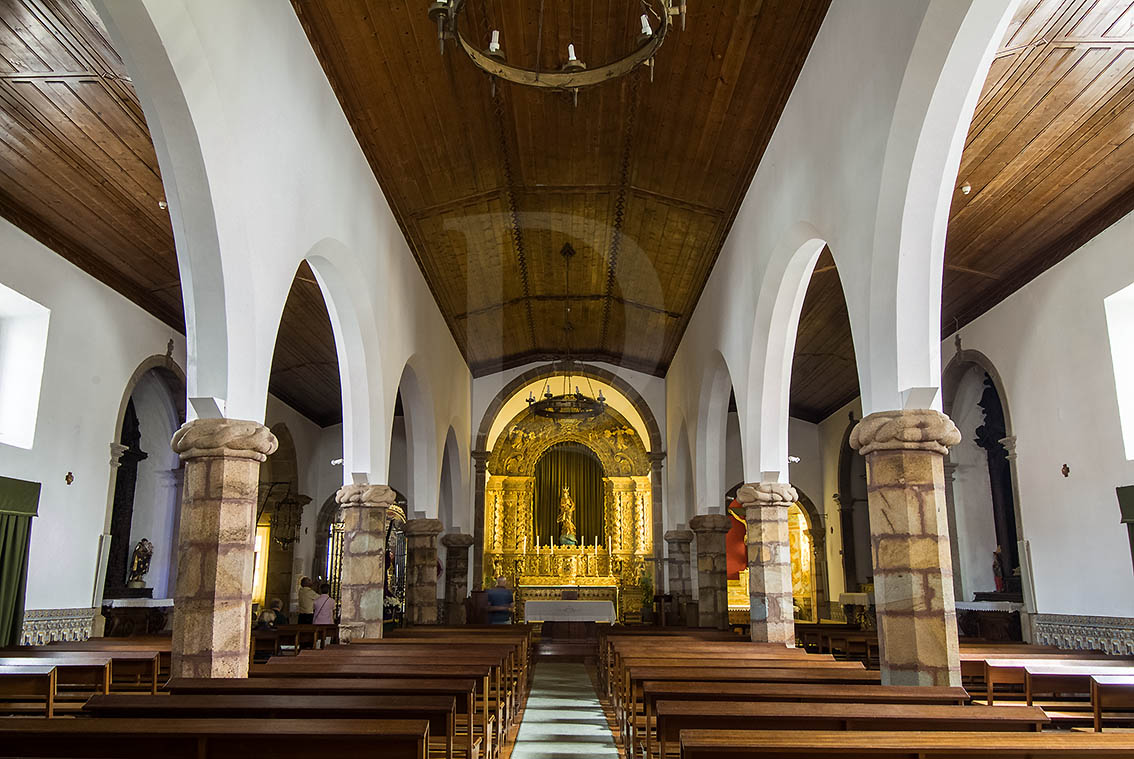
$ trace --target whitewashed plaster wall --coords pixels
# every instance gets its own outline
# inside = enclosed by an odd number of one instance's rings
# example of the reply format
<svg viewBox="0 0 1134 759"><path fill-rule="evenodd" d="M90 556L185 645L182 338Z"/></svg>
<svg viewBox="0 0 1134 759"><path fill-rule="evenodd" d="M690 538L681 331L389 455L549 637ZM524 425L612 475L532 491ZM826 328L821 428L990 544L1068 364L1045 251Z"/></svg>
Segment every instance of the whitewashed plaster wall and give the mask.
<svg viewBox="0 0 1134 759"><path fill-rule="evenodd" d="M1003 35L1015 3L1010 0L871 0L832 4L763 157L666 378L669 448L685 428L693 451L697 508L704 511L724 489L720 468L724 431L722 409L730 386L735 387L744 449L744 476L749 481L784 479L788 453L788 390L796 324L807 282L824 241L831 247L845 289L857 356L865 357L860 370L871 411L931 405L935 400L938 377L939 300L926 294L939 292L945 221L963 139L993 51Z"/></svg>
<svg viewBox="0 0 1134 759"><path fill-rule="evenodd" d="M118 441L117 417L125 389L136 368L149 356L165 354L168 341L174 340L174 360L184 365L184 339L174 330L0 218L0 281L51 310L39 410L33 446L29 450L0 444L0 475L42 483L38 517L33 521L26 603L28 609L91 607L94 596L98 543L107 517L111 470L111 441ZM69 471L75 479L69 486L64 479Z"/></svg>
<svg viewBox="0 0 1134 759"><path fill-rule="evenodd" d="M1004 384L1004 402L1011 417L1016 444L1023 537L1030 542L1037 610L1041 613L1134 616L1134 573L1126 530L1120 523L1115 486L1134 484L1134 462L1125 457L1103 299L1134 281L1134 215L1128 215L960 331L962 348L980 351L993 362ZM946 365L956 349L951 338L942 342L942 362ZM1063 463L1071 468L1068 478L1061 474Z"/></svg>
<svg viewBox="0 0 1134 759"><path fill-rule="evenodd" d="M451 425L467 440L469 431L469 373L290 3L280 2L230 2L226 0L107 0L95 3L136 85L158 154L175 233L189 328L187 378L193 414L262 420L270 364L279 317L297 266L306 257L320 283L335 330L344 395L344 480L387 482L394 402L408 366L420 382L413 412L424 423L414 442L424 475L415 498L429 514L436 514L439 452Z"/></svg>

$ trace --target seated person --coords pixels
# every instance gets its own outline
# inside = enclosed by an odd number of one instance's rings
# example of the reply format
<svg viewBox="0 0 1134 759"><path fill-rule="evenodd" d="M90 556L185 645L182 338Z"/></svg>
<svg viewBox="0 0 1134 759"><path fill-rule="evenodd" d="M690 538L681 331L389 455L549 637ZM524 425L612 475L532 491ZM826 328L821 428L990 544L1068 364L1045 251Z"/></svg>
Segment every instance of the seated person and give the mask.
<svg viewBox="0 0 1134 759"><path fill-rule="evenodd" d="M283 601L277 598L278 599L272 599L269 604L269 609L275 612L276 617L275 622L276 626L284 625L288 624L288 619L287 615L283 610Z"/></svg>
<svg viewBox="0 0 1134 759"><path fill-rule="evenodd" d="M256 630L274 630L276 626L276 613L271 609L266 609L261 611L257 620L255 627Z"/></svg>
<svg viewBox="0 0 1134 759"><path fill-rule="evenodd" d="M507 578L499 577L496 582L496 586L486 591L488 619L489 624L510 624L512 620L512 614L514 607L514 600L513 593L507 586Z"/></svg>

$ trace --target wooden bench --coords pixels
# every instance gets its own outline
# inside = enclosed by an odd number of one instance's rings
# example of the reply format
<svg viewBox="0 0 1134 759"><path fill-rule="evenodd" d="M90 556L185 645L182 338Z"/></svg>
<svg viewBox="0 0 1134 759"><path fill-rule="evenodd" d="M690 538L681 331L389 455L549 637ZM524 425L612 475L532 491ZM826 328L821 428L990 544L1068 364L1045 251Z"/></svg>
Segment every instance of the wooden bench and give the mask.
<svg viewBox="0 0 1134 759"><path fill-rule="evenodd" d="M1026 706L996 707L941 705L888 704L880 709L877 705L815 702L801 703L766 702L762 703L742 703L718 701L661 701L655 705L658 741L662 757L666 757L669 746L678 741L680 731L689 729L800 730L852 730L915 731L920 730L1038 732L1050 721L1041 708ZM651 751L647 743L647 757Z"/></svg>
<svg viewBox="0 0 1134 759"><path fill-rule="evenodd" d="M49 664L29 664L8 667L0 666L0 700L7 702L22 702L43 699L45 716L49 718L54 716L57 685L57 677L56 668Z"/></svg>
<svg viewBox="0 0 1134 759"><path fill-rule="evenodd" d="M273 759L308 759L327 756L337 759L357 759L379 757L394 759L427 759L429 726L426 720L346 720L181 719L90 718L82 719L7 718L0 721L0 757L64 757L84 759L88 757L147 756L169 759L206 759L212 757L269 756Z"/></svg>
<svg viewBox="0 0 1134 759"><path fill-rule="evenodd" d="M1107 708L1134 709L1134 676L1109 674L1091 676L1091 690L1090 697L1092 709L1093 724L1095 732L1101 732L1103 728L1104 716ZM1129 717L1134 720L1134 713Z"/></svg>
<svg viewBox="0 0 1134 759"><path fill-rule="evenodd" d="M621 735L631 748L636 744L638 720L638 696L645 681L695 681L840 684L880 684L880 672L848 668L828 669L811 667L753 668L701 667L694 666L642 667L630 666L628 689L624 704L618 711Z"/></svg>
<svg viewBox="0 0 1134 759"><path fill-rule="evenodd" d="M1080 759L1097 756L1113 759L1134 757L1134 735L1048 732L1034 733L878 731L847 732L843 731L739 731L685 730L680 737L683 759L738 759L744 757L764 759L876 759L880 757L907 759L987 759L991 757L1014 759Z"/></svg>
<svg viewBox="0 0 1134 759"><path fill-rule="evenodd" d="M476 720L476 696L478 681L474 679L457 679L453 678L423 679L389 678L385 679L281 678L258 677L245 679L229 678L175 678L170 680L168 690L173 695L206 695L248 697L263 695L283 695L307 698L337 695L346 696L367 696L426 695L451 697L456 700L458 714L464 718L463 747L465 759L471 759L480 755L481 741L476 737L472 728Z"/></svg>
<svg viewBox="0 0 1134 759"><path fill-rule="evenodd" d="M932 686L923 687L905 686L815 684L809 683L787 683L661 682L647 681L642 684L647 752L649 757L655 704L662 699L690 701L775 702L815 702L871 704L961 705L968 702L970 694L962 687Z"/></svg>
<svg viewBox="0 0 1134 759"><path fill-rule="evenodd" d="M224 694L143 696L113 694L92 696L83 707L84 714L97 717L228 719L235 718L278 719L425 719L429 724L430 735L444 740L446 758L453 759L454 751L456 699L452 696L394 695L247 695Z"/></svg>
<svg viewBox="0 0 1134 759"><path fill-rule="evenodd" d="M25 659L32 662L49 661L99 662L108 657L111 665L109 688L112 691L130 685L137 686L152 694L157 693L159 683L160 657L157 652L149 651L117 650L95 651L63 651L45 647L27 647L3 652L3 660Z"/></svg>
<svg viewBox="0 0 1134 759"><path fill-rule="evenodd" d="M5 669L52 667L56 669L56 703L64 694L63 689L77 690L86 696L95 693L108 693L112 674L110 656L75 659L49 658L49 657L34 659L19 657L0 658L0 668Z"/></svg>
<svg viewBox="0 0 1134 759"><path fill-rule="evenodd" d="M474 724L483 731L485 756L493 756L501 743L497 734L502 737L498 719L493 716L489 701L493 686L493 678L498 672L489 664L439 664L427 662L369 663L354 661L319 661L310 663L297 657L273 658L266 664L256 665L250 669L250 677L333 678L359 678L372 679L395 678L437 678L474 679L478 681L480 719L469 725L470 733Z"/></svg>
<svg viewBox="0 0 1134 759"><path fill-rule="evenodd" d="M157 653L159 660L159 684L169 679L171 670L172 648L171 638L167 636L146 636L142 637L118 638L92 638L85 641L60 641L37 647L16 647L17 650L41 650L51 652L62 651L85 652L117 652L128 651ZM5 649L0 656L7 656L10 649Z"/></svg>
<svg viewBox="0 0 1134 759"><path fill-rule="evenodd" d="M1101 669L1118 669L1134 667L1134 661L1113 658L1084 660L1068 657L1058 659L989 659L985 661L984 676L987 705L993 705L997 686L1011 684L1026 687L1026 670L1028 666L1039 667L1046 666L1050 667L1085 666ZM1120 671L1115 674L1125 674Z"/></svg>

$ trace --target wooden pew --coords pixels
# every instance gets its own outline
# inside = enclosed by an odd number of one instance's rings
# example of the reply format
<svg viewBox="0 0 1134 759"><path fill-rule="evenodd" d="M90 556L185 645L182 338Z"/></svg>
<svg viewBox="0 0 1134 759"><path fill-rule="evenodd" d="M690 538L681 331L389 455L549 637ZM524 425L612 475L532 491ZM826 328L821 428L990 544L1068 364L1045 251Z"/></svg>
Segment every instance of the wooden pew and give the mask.
<svg viewBox="0 0 1134 759"><path fill-rule="evenodd" d="M258 664L250 669L250 677L334 678L439 678L474 679L478 680L480 720L469 725L470 732L473 724L477 724L483 732L485 744L485 755L491 758L499 747L498 733L502 735L498 719L492 716L489 699L494 687L493 678L498 676L498 670L489 664L438 664L430 662L374 663L360 663L356 661L319 661L312 663L302 660L298 657L285 657L271 659L267 664Z"/></svg>
<svg viewBox="0 0 1134 759"><path fill-rule="evenodd" d="M44 658L32 659L24 657L16 657L0 658L0 669L35 668L49 666L56 669L56 703L61 699L63 688L82 691L86 696L95 693L108 693L112 675L110 656L92 656L78 659Z"/></svg>
<svg viewBox="0 0 1134 759"><path fill-rule="evenodd" d="M1091 691L1090 695L1092 710L1094 731L1102 732L1105 712L1108 707L1113 708L1134 709L1134 676L1110 674L1091 676ZM1134 713L1129 717L1134 720Z"/></svg>
<svg viewBox="0 0 1134 759"><path fill-rule="evenodd" d="M126 638L93 638L83 641L59 641L36 647L16 647L0 650L0 656L6 656L10 650L22 651L26 650L96 652L112 652L131 651L156 653L159 658L159 670L158 675L159 685L169 679L171 671L172 647L171 636L141 636Z"/></svg>
<svg viewBox="0 0 1134 759"><path fill-rule="evenodd" d="M54 713L57 685L57 674L55 666L48 664L30 664L8 667L0 666L0 702L36 700L42 698L44 702L45 717L52 718Z"/></svg>
<svg viewBox="0 0 1134 759"><path fill-rule="evenodd" d="M101 718L77 719L7 718L0 721L0 757L71 757L148 756L166 759L208 759L212 757L269 756L273 759L308 759L330 755L336 759L359 759L379 756L385 759L427 759L429 726L426 720L358 720L165 719Z"/></svg>
<svg viewBox="0 0 1134 759"><path fill-rule="evenodd" d="M1095 666L1106 662L1095 662L1090 664L1082 663L1069 664L1029 665L1025 666L1025 702L1031 705L1038 696L1054 696L1061 699L1070 696L1082 696L1085 700L1081 702L1045 703L1044 707L1057 725L1069 727L1088 724L1099 727L1093 713L1093 675L1107 675L1134 678L1134 668L1106 666Z"/></svg>
<svg viewBox="0 0 1134 759"><path fill-rule="evenodd" d="M638 697L641 691L641 684L647 681L671 682L684 681L843 684L880 685L880 672L861 669L843 668L831 669L810 667L748 668L682 666L638 667L631 665L629 669L628 686L624 704L620 710L620 733L630 748L636 745L638 721Z"/></svg>
<svg viewBox="0 0 1134 759"><path fill-rule="evenodd" d="M1114 658L1083 660L1070 656L1060 659L1049 658L1039 659L989 659L985 662L984 673L987 705L993 705L996 686L1008 684L1026 686L1026 667L1031 666L1037 667L1046 666L1058 667L1075 666L1087 666L1100 669L1120 669L1134 667L1134 661ZM1122 671L1115 674L1124 674Z"/></svg>
<svg viewBox="0 0 1134 759"><path fill-rule="evenodd" d="M776 702L744 703L717 701L662 701L656 703L657 734L661 757L666 757L670 745L678 741L681 730L700 729L727 730L857 730L912 731L922 730L1039 732L1049 720L1041 708L1028 706L994 707L942 705L888 704L882 710L877 705L815 702L801 704Z"/></svg>
<svg viewBox="0 0 1134 759"><path fill-rule="evenodd" d="M152 694L157 694L159 681L160 659L158 652L148 651L118 650L93 651L62 651L47 647L24 647L5 651L2 660L26 659L31 662L54 660L52 661L99 662L108 656L111 664L111 679L108 684L109 690L115 690L117 685L122 686L124 681L139 686Z"/></svg>
<svg viewBox="0 0 1134 759"><path fill-rule="evenodd" d="M429 724L430 735L440 737L445 743L446 758L453 759L454 750L456 699L452 696L392 695L324 695L316 696L304 695L179 695L144 696L113 694L92 696L83 707L83 713L95 717L227 719L236 718L277 719L425 719Z"/></svg>
<svg viewBox="0 0 1134 759"><path fill-rule="evenodd" d="M421 679L393 678L378 679L340 678L280 678L261 677L244 679L228 678L175 678L170 680L168 690L173 695L207 695L249 697L261 695L286 695L304 697L340 695L357 696L432 695L456 698L458 713L464 717L466 729L462 737L466 759L478 756L480 743L472 728L476 720L476 697L478 680L449 678Z"/></svg>
<svg viewBox="0 0 1134 759"><path fill-rule="evenodd" d="M880 757L908 759L987 759L991 757L1014 759L1081 759L1095 756L1113 759L1134 757L1134 735L1048 732L1035 733L878 731L797 731L791 730L749 731L685 730L680 736L683 759L737 759L749 757L763 759L876 759Z"/></svg>
<svg viewBox="0 0 1134 759"><path fill-rule="evenodd" d="M969 695L964 688L939 686L931 687L795 683L711 682L661 682L647 681L642 684L647 752L647 758L651 752L653 721L656 703L664 699L686 701L772 702L879 704L961 705L968 703Z"/></svg>

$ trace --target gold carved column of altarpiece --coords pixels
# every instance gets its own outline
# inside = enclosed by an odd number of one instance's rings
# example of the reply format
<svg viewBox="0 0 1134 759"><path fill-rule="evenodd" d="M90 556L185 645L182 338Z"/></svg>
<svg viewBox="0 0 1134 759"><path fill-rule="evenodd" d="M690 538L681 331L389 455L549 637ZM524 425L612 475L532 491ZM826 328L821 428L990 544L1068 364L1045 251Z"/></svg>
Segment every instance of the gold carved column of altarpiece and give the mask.
<svg viewBox="0 0 1134 759"><path fill-rule="evenodd" d="M524 601L560 597L565 588L575 589L580 600L612 600L622 619L639 615L644 604L642 578L650 573L647 561L653 556L651 467L641 438L621 415L609 409L593 419L554 420L538 417L529 408L515 417L497 440L487 464L489 477L486 487L484 566L486 588L499 576L506 577L517 591L517 619L521 619ZM562 442L576 442L593 450L603 467L603 515L606 545L536 546L532 538L534 533L535 465L546 450Z"/></svg>

